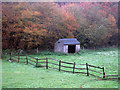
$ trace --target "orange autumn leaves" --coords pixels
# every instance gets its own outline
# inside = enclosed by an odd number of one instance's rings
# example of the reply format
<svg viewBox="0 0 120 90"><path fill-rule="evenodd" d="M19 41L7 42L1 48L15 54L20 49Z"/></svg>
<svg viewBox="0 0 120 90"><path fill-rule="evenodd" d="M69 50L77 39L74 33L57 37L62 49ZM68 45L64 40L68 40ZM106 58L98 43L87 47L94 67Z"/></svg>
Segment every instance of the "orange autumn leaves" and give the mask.
<svg viewBox="0 0 120 90"><path fill-rule="evenodd" d="M94 44L95 42L95 45L104 45L101 41L105 41L105 44L106 44L113 39L113 31L114 33L114 38L117 38L116 33L117 35L117 28L116 30L117 22L116 14L113 14L112 11L117 11L116 4L117 3L66 3L60 6L59 5L58 3L42 3L44 2L38 3L31 3L23 2L25 3L20 2L14 3L10 2L12 3L3 3L2 6L3 7L2 14L3 20L2 18L2 23L3 33L2 31L3 39L2 37L3 44L3 48L13 48L17 49L21 48L26 49L31 48L35 48L40 46L40 48L44 48L48 47L50 48L54 48L54 43L60 38L77 38L81 43L84 47L85 40L89 38L89 42L86 43L88 47ZM96 35L100 33L101 35ZM104 38L102 38L103 36L104 34ZM98 40L99 38L99 42L97 42Z"/></svg>

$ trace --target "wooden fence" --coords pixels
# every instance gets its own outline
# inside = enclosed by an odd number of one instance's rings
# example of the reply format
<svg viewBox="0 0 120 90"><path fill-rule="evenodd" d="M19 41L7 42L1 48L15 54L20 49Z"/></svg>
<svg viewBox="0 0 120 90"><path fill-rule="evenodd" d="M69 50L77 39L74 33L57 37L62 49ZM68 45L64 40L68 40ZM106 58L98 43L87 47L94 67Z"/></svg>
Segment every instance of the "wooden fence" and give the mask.
<svg viewBox="0 0 120 90"><path fill-rule="evenodd" d="M120 75L104 75L105 78L106 76L107 81L109 78L109 80L113 79L117 79L120 80Z"/></svg>
<svg viewBox="0 0 120 90"><path fill-rule="evenodd" d="M75 62L71 63L72 62L67 62L52 58L37 58L30 56L26 55L26 56L19 55L12 57L11 53L10 55L10 60L13 61L20 63L24 63L34 65L36 67L46 67L46 69L52 68L53 69L58 69L56 70L61 71L73 73L79 73L86 74L88 76L90 75L101 78L101 74L102 75L102 79L103 78L111 76L115 76L113 77L117 76L116 77L120 76L120 75L105 75L104 67L101 67L88 64L89 63L83 64L76 64ZM65 70L60 68L62 68L62 67L71 69L71 71ZM96 73L100 74L100 76L98 76L94 74L90 73L90 71ZM79 66L85 66L85 68L76 68ZM49 61L53 60L51 61L57 61L57 64ZM90 69L90 67L95 68L97 68L97 70ZM102 70L102 72L98 71L98 69ZM56 66L54 67L50 66L52 65ZM46 65L41 65L44 63ZM72 65L73 66L68 66L68 65ZM85 72L82 71L85 70ZM20 60L23 59L25 60ZM75 71L78 70L80 71Z"/></svg>

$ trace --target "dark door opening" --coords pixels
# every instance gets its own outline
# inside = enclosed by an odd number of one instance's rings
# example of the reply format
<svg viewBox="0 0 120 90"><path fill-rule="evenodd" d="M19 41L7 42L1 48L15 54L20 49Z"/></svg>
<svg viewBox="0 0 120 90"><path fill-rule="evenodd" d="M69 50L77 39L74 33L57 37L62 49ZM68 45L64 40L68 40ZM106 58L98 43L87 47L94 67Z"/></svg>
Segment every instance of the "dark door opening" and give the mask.
<svg viewBox="0 0 120 90"><path fill-rule="evenodd" d="M76 45L68 45L68 53L75 53L75 49Z"/></svg>

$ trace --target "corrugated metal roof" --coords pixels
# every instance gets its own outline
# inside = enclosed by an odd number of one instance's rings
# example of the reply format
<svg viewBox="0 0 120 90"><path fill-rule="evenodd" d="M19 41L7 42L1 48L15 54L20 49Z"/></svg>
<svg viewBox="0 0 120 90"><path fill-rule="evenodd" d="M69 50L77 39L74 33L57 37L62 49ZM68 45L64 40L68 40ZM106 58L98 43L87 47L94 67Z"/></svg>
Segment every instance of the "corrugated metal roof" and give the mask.
<svg viewBox="0 0 120 90"><path fill-rule="evenodd" d="M68 38L66 39L59 39L59 41L60 41L64 44L69 44L67 45L74 44L80 44L80 42L75 38Z"/></svg>

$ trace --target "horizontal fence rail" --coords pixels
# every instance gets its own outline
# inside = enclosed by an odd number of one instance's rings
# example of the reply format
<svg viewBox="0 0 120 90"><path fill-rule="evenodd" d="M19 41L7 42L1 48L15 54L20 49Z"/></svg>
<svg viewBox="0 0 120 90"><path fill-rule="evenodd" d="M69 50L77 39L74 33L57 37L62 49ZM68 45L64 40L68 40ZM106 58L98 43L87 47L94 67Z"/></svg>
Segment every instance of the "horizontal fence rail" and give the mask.
<svg viewBox="0 0 120 90"><path fill-rule="evenodd" d="M95 72L101 74L103 73L93 70L89 69L89 71Z"/></svg>
<svg viewBox="0 0 120 90"><path fill-rule="evenodd" d="M96 68L102 69L104 69L98 66L96 66L90 65L88 63L88 66Z"/></svg>
<svg viewBox="0 0 120 90"><path fill-rule="evenodd" d="M75 64L78 65L87 65L85 64Z"/></svg>
<svg viewBox="0 0 120 90"><path fill-rule="evenodd" d="M104 79L116 79L120 80L120 75L103 75L107 78Z"/></svg>
<svg viewBox="0 0 120 90"><path fill-rule="evenodd" d="M95 76L97 75L91 74L90 73L88 74L95 77L102 78L99 76Z"/></svg>
<svg viewBox="0 0 120 90"><path fill-rule="evenodd" d="M46 60L46 58L43 58L39 59L38 57L38 60Z"/></svg>
<svg viewBox="0 0 120 90"><path fill-rule="evenodd" d="M86 70L86 68L76 68L74 69Z"/></svg>
<svg viewBox="0 0 120 90"><path fill-rule="evenodd" d="M59 66L59 64L57 64L49 62L49 64L50 64L54 65Z"/></svg>
<svg viewBox="0 0 120 90"><path fill-rule="evenodd" d="M47 63L45 62L37 62L40 63Z"/></svg>
<svg viewBox="0 0 120 90"><path fill-rule="evenodd" d="M33 64L29 62L29 64L33 65L35 64Z"/></svg>
<svg viewBox="0 0 120 90"><path fill-rule="evenodd" d="M59 69L54 67L48 66L50 68L59 70Z"/></svg>
<svg viewBox="0 0 120 90"><path fill-rule="evenodd" d="M73 73L79 73L86 74L88 73L82 72L75 72Z"/></svg>
<svg viewBox="0 0 120 90"><path fill-rule="evenodd" d="M61 68L61 71L68 72L72 73L72 71L62 70Z"/></svg>
<svg viewBox="0 0 120 90"><path fill-rule="evenodd" d="M27 56L33 59L38 59L33 57L31 57L33 56Z"/></svg>
<svg viewBox="0 0 120 90"><path fill-rule="evenodd" d="M72 67L61 65L61 67L70 68L74 68Z"/></svg>
<svg viewBox="0 0 120 90"><path fill-rule="evenodd" d="M47 58L49 59L57 61L61 61L60 60L52 58Z"/></svg>
<svg viewBox="0 0 120 90"><path fill-rule="evenodd" d="M120 75L105 75L106 77L111 76L113 76L120 77Z"/></svg>
<svg viewBox="0 0 120 90"><path fill-rule="evenodd" d="M36 61L31 60L30 58L29 61L36 63Z"/></svg>
<svg viewBox="0 0 120 90"><path fill-rule="evenodd" d="M88 64L89 63L83 64L76 64L75 62L71 63L72 62L67 62L52 58L35 58L31 56L26 55L28 54L24 55L19 55L19 54L16 56L12 57L11 53L10 55L10 60L14 62L19 62L17 63L23 62L27 64L30 64L36 67L46 67L46 69L50 68L55 69L59 71L74 73L79 73L86 74L87 76L91 75L92 76L101 78L100 76L97 76L89 72L90 71L95 73L102 74L102 78L108 77L119 77L120 79L120 75L105 75L104 67L101 67ZM98 72L100 71L90 69L90 67L96 68L102 70L102 72ZM63 68L70 69L70 71L66 70L63 70ZM55 61L57 61L57 65L54 61L53 63L52 60ZM86 72L81 72L82 70L86 70ZM84 68L80 68L81 66L85 66ZM71 66L66 66L66 65L70 65ZM21 60L22 58L22 62ZM42 65L43 64L45 65ZM53 67L54 66L56 67Z"/></svg>
<svg viewBox="0 0 120 90"><path fill-rule="evenodd" d="M72 64L74 63L72 63L61 61L61 63Z"/></svg>

